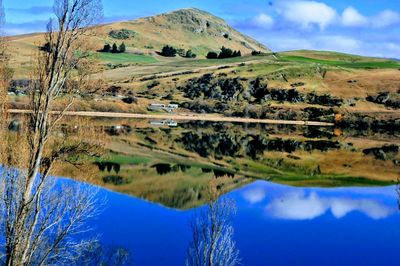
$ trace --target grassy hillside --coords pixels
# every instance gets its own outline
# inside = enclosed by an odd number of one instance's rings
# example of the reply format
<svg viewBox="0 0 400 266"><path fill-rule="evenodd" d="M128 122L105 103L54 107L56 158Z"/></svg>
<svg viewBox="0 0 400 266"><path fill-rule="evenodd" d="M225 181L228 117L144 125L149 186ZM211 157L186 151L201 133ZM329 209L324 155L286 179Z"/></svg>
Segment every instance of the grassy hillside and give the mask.
<svg viewBox="0 0 400 266"><path fill-rule="evenodd" d="M279 53L279 59L283 61L295 62L302 63L314 63L323 65L357 69L357 68L366 69L373 69L396 68L400 68L400 61L380 58L366 57L355 55L340 53L337 52L319 51L301 50L299 51L294 51Z"/></svg>
<svg viewBox="0 0 400 266"><path fill-rule="evenodd" d="M129 64L136 63L138 64L143 63L143 64L150 63L154 63L159 61L155 58L149 55L130 54L124 53L113 54L111 53L99 53L94 56L103 63L120 64Z"/></svg>
<svg viewBox="0 0 400 266"><path fill-rule="evenodd" d="M268 48L255 40L247 36L242 34L231 27L223 20L208 13L197 9L182 9L176 11L151 17L143 18L131 21L118 22L99 26L95 28L94 33L88 37L87 42L91 44L94 50L101 50L106 43L111 45L114 43L120 44L124 41L127 51L127 55L118 55L100 54L99 58L102 63L132 64L153 62L157 61L157 53L166 45L171 45L178 49L191 50L200 58L204 58L207 53L211 51L218 51L223 46L236 50L240 50L244 54L249 54L254 50L265 52L271 52ZM44 42L43 34L38 33L11 37L11 50L12 58L11 62L17 71L17 77L27 76L31 58L38 46ZM165 60L168 61L168 58L160 58Z"/></svg>

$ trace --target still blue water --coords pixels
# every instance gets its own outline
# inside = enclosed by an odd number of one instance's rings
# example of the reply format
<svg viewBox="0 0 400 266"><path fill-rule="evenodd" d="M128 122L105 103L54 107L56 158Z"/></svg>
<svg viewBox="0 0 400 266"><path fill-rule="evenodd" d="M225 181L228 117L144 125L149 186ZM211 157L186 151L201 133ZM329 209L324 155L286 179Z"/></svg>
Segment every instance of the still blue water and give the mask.
<svg viewBox="0 0 400 266"><path fill-rule="evenodd" d="M258 181L245 187L232 192L228 196L237 202L237 214L234 219L235 237L243 265L319 265L399 265L398 251L400 244L400 218L397 206L397 195L395 187L375 188L337 188L333 189L313 188L295 188L262 181ZM96 231L101 234L103 243L112 246L122 246L131 250L134 263L142 266L183 265L191 236L189 222L196 210L182 211L171 209L136 198L103 190L100 193L107 196L108 202L105 210L96 221Z"/></svg>

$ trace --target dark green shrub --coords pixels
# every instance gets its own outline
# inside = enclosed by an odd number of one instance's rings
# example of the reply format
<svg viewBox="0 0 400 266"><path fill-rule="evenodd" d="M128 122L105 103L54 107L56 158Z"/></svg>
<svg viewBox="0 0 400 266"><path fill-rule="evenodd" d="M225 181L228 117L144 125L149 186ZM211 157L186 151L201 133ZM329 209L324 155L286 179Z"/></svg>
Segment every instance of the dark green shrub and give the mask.
<svg viewBox="0 0 400 266"><path fill-rule="evenodd" d="M122 53L126 52L126 47L123 41L122 43L119 47L119 52Z"/></svg>
<svg viewBox="0 0 400 266"><path fill-rule="evenodd" d="M117 46L116 43L114 43L111 50L111 53L118 53L119 51Z"/></svg>
<svg viewBox="0 0 400 266"><path fill-rule="evenodd" d="M218 58L218 54L215 52L209 52L206 57L208 58L206 59L217 59Z"/></svg>
<svg viewBox="0 0 400 266"><path fill-rule="evenodd" d="M163 47L161 52L160 55L167 57L175 57L177 53L177 49L171 46L167 45Z"/></svg>
<svg viewBox="0 0 400 266"><path fill-rule="evenodd" d="M102 52L110 52L111 50L111 45L109 44L105 44L102 50L99 51Z"/></svg>
<svg viewBox="0 0 400 266"><path fill-rule="evenodd" d="M198 56L195 54L190 50L189 49L186 53L185 57L188 58L195 58Z"/></svg>
<svg viewBox="0 0 400 266"><path fill-rule="evenodd" d="M233 57L233 51L229 48L227 48L223 46L221 49L221 51L218 57L220 59L230 58Z"/></svg>
<svg viewBox="0 0 400 266"><path fill-rule="evenodd" d="M137 33L131 30L126 29L122 29L120 30L113 30L109 32L109 36L115 39L121 39L123 40L131 38L135 36L136 34Z"/></svg>

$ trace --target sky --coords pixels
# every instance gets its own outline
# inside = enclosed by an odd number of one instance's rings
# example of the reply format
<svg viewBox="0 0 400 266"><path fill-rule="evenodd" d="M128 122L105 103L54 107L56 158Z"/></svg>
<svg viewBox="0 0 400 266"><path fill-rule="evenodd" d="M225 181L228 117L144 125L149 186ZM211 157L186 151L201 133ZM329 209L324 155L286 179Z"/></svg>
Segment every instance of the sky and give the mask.
<svg viewBox="0 0 400 266"><path fill-rule="evenodd" d="M102 23L132 19L149 16L182 8L193 7L207 11L226 20L232 26L238 30L256 39L275 51L280 51L302 49L329 50L356 54L400 59L400 0L319 0L315 1L297 0L172 0L147 0L143 1L131 0L103 0L104 12ZM13 35L33 32L44 31L46 23L51 15L53 0L3 0L6 14L6 21L5 31L7 35Z"/></svg>

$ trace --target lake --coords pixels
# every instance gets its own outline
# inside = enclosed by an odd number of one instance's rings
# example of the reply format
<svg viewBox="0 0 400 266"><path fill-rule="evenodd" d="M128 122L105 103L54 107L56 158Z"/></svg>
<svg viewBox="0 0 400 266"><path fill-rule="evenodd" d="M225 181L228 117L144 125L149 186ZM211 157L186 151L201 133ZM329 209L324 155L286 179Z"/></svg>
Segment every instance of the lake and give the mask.
<svg viewBox="0 0 400 266"><path fill-rule="evenodd" d="M396 187L366 188L357 187L347 188L298 188L261 181L257 181L244 187L235 190L226 195L236 201L237 213L233 220L235 232L234 238L237 243L243 265L398 265L398 243L400 243L400 217L398 209ZM102 234L103 243L115 246L122 246L131 250L135 265L184 265L187 250L191 237L189 222L198 208L184 211L169 208L133 197L106 191L102 191L108 198L107 208L101 215L95 225L96 231Z"/></svg>
<svg viewBox="0 0 400 266"><path fill-rule="evenodd" d="M107 199L106 209L90 225L106 247L121 247L130 251L134 265L184 265L192 235L191 223L196 215L206 209L214 195L223 195L235 202L237 212L230 221L234 229L234 238L243 265L397 265L398 244L400 240L400 219L398 205L397 180L400 176L400 135L395 132L342 130L337 128L207 122L160 121L133 119L95 119L76 120L72 119L55 131L57 136L78 134L81 128L92 133L83 135L82 140L93 143L100 143L103 152L96 158L79 158L81 165L77 168L68 164L59 165L54 174L80 180L82 175L91 177L84 180L104 188L100 190L99 197Z"/></svg>

